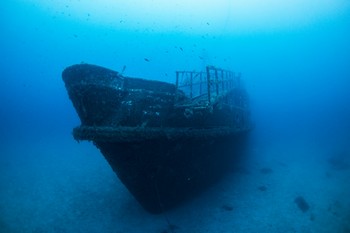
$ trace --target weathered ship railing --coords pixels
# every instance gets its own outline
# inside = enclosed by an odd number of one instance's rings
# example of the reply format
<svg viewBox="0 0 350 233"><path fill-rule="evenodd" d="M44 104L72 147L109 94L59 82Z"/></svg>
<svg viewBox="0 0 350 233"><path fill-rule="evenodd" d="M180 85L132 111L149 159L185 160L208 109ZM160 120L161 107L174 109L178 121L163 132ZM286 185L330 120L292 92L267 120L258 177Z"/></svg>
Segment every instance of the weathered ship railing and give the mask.
<svg viewBox="0 0 350 233"><path fill-rule="evenodd" d="M186 71L176 71L176 92L178 97L180 89L188 98L192 99L200 99L206 101L210 103L216 100L219 96L232 89L240 87L240 73L236 74L235 72L230 71L214 67L215 66L206 66L206 72Z"/></svg>

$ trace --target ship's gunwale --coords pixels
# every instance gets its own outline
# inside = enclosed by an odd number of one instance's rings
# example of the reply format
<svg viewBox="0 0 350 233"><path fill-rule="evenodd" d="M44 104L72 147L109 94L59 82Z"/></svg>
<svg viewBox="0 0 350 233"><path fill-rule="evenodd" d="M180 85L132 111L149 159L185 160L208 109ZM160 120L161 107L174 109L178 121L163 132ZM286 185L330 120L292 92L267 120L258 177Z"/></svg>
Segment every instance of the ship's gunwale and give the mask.
<svg viewBox="0 0 350 233"><path fill-rule="evenodd" d="M100 127L90 126L81 126L74 128L73 133L74 138L79 141L82 140L94 141L111 142L139 142L149 140L156 140L163 139L167 140L192 139L196 139L200 140L213 138L234 136L242 132L249 131L248 128L221 127L201 128L187 128L153 127L114 127L104 126Z"/></svg>

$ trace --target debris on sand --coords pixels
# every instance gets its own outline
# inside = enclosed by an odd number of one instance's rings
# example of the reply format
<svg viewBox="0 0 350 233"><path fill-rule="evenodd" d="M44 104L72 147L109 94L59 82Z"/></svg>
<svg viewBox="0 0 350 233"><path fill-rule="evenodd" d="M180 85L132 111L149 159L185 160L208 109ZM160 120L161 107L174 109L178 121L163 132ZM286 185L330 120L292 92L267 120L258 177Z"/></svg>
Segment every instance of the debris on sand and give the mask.
<svg viewBox="0 0 350 233"><path fill-rule="evenodd" d="M264 185L260 186L259 185L258 189L263 192L267 190L267 187Z"/></svg>
<svg viewBox="0 0 350 233"><path fill-rule="evenodd" d="M267 175L265 174L270 174L274 171L270 168L265 168L267 167L260 169L260 171L261 173Z"/></svg>
<svg viewBox="0 0 350 233"><path fill-rule="evenodd" d="M308 203L306 201L302 196L297 196L299 197L296 197L294 201L300 210L304 213L308 211L310 207Z"/></svg>
<svg viewBox="0 0 350 233"><path fill-rule="evenodd" d="M222 207L223 210L228 211L232 211L233 210L233 206L232 206L228 204L224 204Z"/></svg>
<svg viewBox="0 0 350 233"><path fill-rule="evenodd" d="M345 151L341 151L341 152L336 153L329 158L328 161L328 162L333 170L345 170L350 169L350 155L349 153Z"/></svg>

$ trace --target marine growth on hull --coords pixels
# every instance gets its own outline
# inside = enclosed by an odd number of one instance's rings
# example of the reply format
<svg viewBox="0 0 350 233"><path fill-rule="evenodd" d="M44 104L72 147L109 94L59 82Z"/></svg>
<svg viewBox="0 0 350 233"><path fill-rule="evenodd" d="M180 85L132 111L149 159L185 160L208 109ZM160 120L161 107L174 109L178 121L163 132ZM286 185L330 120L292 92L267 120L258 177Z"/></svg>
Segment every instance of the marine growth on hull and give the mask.
<svg viewBox="0 0 350 233"><path fill-rule="evenodd" d="M243 141L251 126L248 98L242 83L240 74L211 66L207 66L205 71L201 72L189 71L177 71L175 84L129 77L124 76L117 72L96 65L80 64L66 68L63 72L63 79L70 98L81 121L81 125L73 130L74 138L78 140L91 140L98 147L115 172L124 184L145 209L153 213L158 213L175 206L190 196L198 192L221 176L232 156L237 153L239 145L244 145Z"/></svg>

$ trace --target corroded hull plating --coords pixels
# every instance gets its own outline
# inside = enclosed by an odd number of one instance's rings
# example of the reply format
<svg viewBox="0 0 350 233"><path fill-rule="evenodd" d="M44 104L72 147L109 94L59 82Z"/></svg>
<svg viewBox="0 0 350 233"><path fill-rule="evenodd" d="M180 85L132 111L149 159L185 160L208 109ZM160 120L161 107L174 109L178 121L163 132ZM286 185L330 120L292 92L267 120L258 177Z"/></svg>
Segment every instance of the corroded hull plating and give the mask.
<svg viewBox="0 0 350 233"><path fill-rule="evenodd" d="M124 77L118 73L98 66L84 64L68 67L63 73L63 78L70 98L81 120L81 126L74 129L73 134L76 140L91 140L98 147L117 175L123 183L145 209L152 213L160 213L177 205L200 191L220 178L228 169L234 158L240 154L251 126L249 119L249 111L244 108L242 100L243 92L239 89L228 89L221 96L217 95L215 100L199 101L203 96L195 98L190 98L176 86L168 83Z"/></svg>

